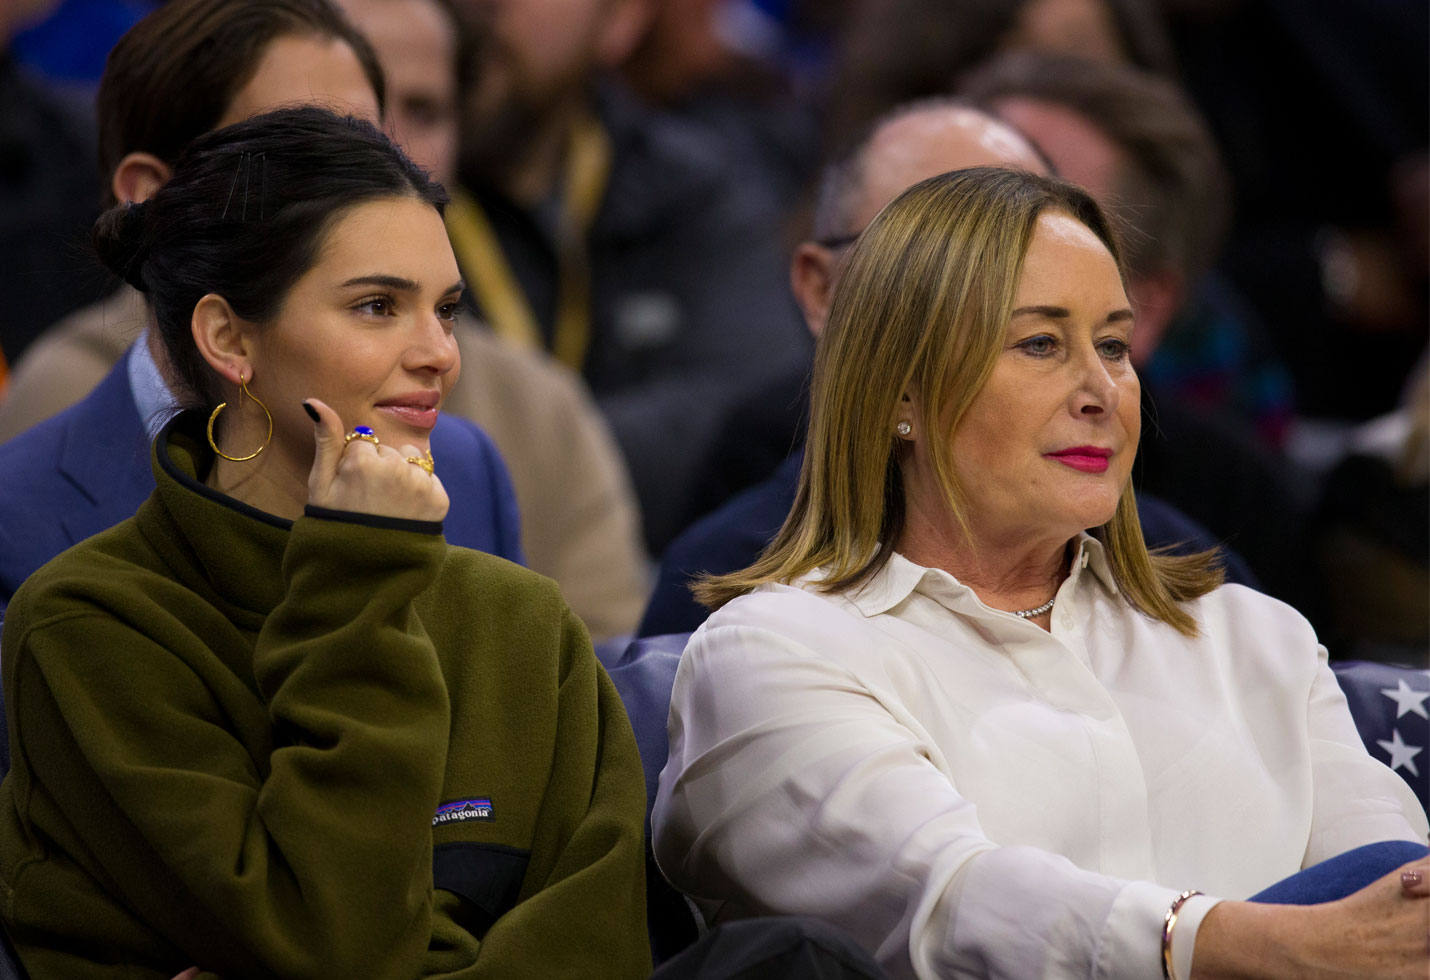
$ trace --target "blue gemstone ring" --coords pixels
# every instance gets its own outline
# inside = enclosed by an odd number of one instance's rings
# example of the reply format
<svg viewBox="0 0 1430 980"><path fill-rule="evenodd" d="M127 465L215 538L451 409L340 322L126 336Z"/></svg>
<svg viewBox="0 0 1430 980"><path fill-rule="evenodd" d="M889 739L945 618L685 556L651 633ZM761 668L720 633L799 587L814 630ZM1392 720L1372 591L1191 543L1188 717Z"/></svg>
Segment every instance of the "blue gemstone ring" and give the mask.
<svg viewBox="0 0 1430 980"><path fill-rule="evenodd" d="M381 444L375 432L370 426L364 425L357 425L345 437L344 441L345 445L355 440L361 440L369 442L376 446Z"/></svg>

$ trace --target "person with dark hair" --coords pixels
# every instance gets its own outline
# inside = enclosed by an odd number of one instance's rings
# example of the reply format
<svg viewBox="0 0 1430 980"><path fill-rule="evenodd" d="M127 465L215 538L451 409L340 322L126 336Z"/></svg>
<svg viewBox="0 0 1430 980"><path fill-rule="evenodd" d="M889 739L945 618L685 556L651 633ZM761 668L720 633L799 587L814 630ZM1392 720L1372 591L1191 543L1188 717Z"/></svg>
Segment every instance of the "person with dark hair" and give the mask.
<svg viewBox="0 0 1430 980"><path fill-rule="evenodd" d="M496 332L547 351L585 377L625 456L641 507L647 548L657 553L683 525L702 461L725 407L758 388L762 380L808 358L808 344L780 276L777 209L764 188L740 180L734 163L711 132L645 107L611 75L642 36L652 0L458 0L476 22L481 44L474 81L466 94L460 176L471 196L453 195L452 240L479 311Z"/></svg>
<svg viewBox="0 0 1430 980"><path fill-rule="evenodd" d="M550 581L495 557L445 544L440 529L449 504L430 434L460 365L452 330L463 285L442 224L445 192L368 123L310 107L278 111L201 136L175 163L172 177L146 204L115 207L96 225L95 242L106 264L148 295L188 407L165 426L151 449L156 491L134 517L58 556L17 592L4 623L4 684L15 766L0 787L0 873L7 895L3 925L34 977L113 977L115 965L164 978L193 965L213 975L298 977L559 976L639 978L649 971L642 884L643 781L630 726L582 628Z"/></svg>
<svg viewBox="0 0 1430 980"><path fill-rule="evenodd" d="M124 35L111 52L96 100L101 174L112 174L113 201L134 199L131 182L163 180L170 165L194 137L287 99L295 76L309 84L316 100L367 109L374 95L379 116L385 103L385 82L375 53L366 38L327 0L267 0L238 4L211 2L166 3ZM286 48L301 57L285 57ZM125 173L126 163L138 172Z"/></svg>
<svg viewBox="0 0 1430 980"><path fill-rule="evenodd" d="M167 359L158 330L145 328L153 316L144 295L127 285L110 301L60 326L53 343L43 342L17 374L10 395L0 407L0 434L15 435L0 447L0 606L29 574L64 549L132 515L155 486L145 459L147 444L175 408L175 392L184 381ZM383 79L367 43L327 0L259 0L241 5L222 0L174 0L138 24L114 49L101 89L111 192L116 200L138 203L147 199L169 178L175 158L156 155L142 140L153 139L166 148L182 148L203 130L163 129L164 115L151 110L175 99L189 128L238 121L279 104L323 102L377 122ZM504 466L488 436L467 421L444 413L432 432L454 500L445 526L449 541L521 561L519 518ZM4 433L6 421L49 402L58 407L80 395L82 400L44 421ZM202 54L207 45L231 40L233 48L221 59L237 77L212 75ZM217 100L206 114L196 108L200 97ZM233 60L236 51L247 52L248 60Z"/></svg>
<svg viewBox="0 0 1430 980"><path fill-rule="evenodd" d="M894 977L1077 980L1425 977L1430 878L1426 812L1402 779L1367 753L1312 628L1295 610L1244 586L1224 584L1213 554L1149 552L1140 530L1131 477L1140 434L1140 386L1128 356L1136 331L1114 228L1093 197L1071 183L1018 170L983 166L916 183L878 213L847 254L816 349L809 433L796 503L775 540L748 569L702 581L698 596L714 611L684 649L671 698L670 749L651 817L658 865L714 919L777 913L815 915L849 930Z"/></svg>
<svg viewBox="0 0 1430 980"><path fill-rule="evenodd" d="M196 111L167 120L128 104L161 105L178 89L192 110L204 96L228 101L213 110L229 121L294 100L336 99L376 118L368 90L381 83L390 109L383 117L390 134L449 188L456 167L458 80L471 73L472 45L447 0L345 0L342 7L364 34L356 33L327 0L240 5L176 0L114 51L102 89L101 111L111 146L103 161L109 192L122 200L143 200L163 179L173 158L150 151L147 140L169 148L195 137ZM448 402L447 416L477 422L503 455L519 507L522 550L528 566L557 580L564 596L598 640L628 634L638 618L647 587L647 559L641 547L638 508L619 450L578 376L539 352L522 349L469 322L456 328L468 379ZM16 370L13 395L0 404L0 443L42 421L94 389L126 354L129 342L148 316L141 298L126 287L109 302L54 327ZM221 61L249 81L233 92L200 58L176 64L173 53L194 49L204 36L223 37L245 25L252 28ZM134 453L131 470L142 488L117 507L110 523L131 512L149 489L141 452ZM449 536L458 543L485 546L464 536L461 523L450 523ZM343 44L322 41L328 30L340 30ZM348 56L348 39L362 47L358 59ZM191 89L185 88L185 70L195 75ZM237 56L244 52L259 59L255 65ZM60 548L79 538L53 539ZM373 37L374 63L364 36Z"/></svg>
<svg viewBox="0 0 1430 980"><path fill-rule="evenodd" d="M1095 62L1131 64L1162 75L1172 75L1176 65L1160 5L1148 0L915 0L854 0L835 60L827 128L828 144L841 153L871 122L900 105L917 99L949 93L960 76L997 53L1011 50L1071 54Z"/></svg>
<svg viewBox="0 0 1430 980"><path fill-rule="evenodd" d="M377 121L383 115L384 79L371 46L328 0L257 0L242 4L219 0L172 0L142 19L112 49L96 96L99 171L106 203L143 201L168 178L173 162L188 143L206 131L290 102L321 103ZM0 408L0 443L73 404L100 383L143 331L146 311L134 290L120 288L113 296L50 327L15 368L10 389Z"/></svg>
<svg viewBox="0 0 1430 980"><path fill-rule="evenodd" d="M520 511L522 547L528 567L557 580L567 601L598 642L629 635L637 622L649 587L649 562L642 545L639 507L619 447L580 375L538 349L515 344L473 320L456 331L466 379L447 401L447 412L476 421L498 447L509 470ZM450 0L337 0L376 48L388 85L387 131L456 198L464 195L456 181L461 80L472 76L475 40Z"/></svg>

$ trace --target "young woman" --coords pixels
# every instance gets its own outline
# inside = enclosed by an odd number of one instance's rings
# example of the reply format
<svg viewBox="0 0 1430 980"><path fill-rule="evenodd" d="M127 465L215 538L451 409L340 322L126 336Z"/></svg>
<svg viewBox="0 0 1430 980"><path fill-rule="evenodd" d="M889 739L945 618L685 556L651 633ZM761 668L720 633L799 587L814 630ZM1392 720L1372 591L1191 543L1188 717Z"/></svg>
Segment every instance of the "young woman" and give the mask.
<svg viewBox="0 0 1430 980"><path fill-rule="evenodd" d="M310 108L276 112L203 136L176 162L172 179L146 204L111 210L96 228L95 242L108 265L150 296L168 357L184 378L191 407L165 427L152 448L157 490L135 517L61 554L18 590L3 626L4 676L14 767L0 789L0 870L4 924L33 977L169 977L190 967L224 977L640 977L649 972L642 866L643 783L634 741L617 696L552 583L500 559L443 544L440 524L449 504L428 439L460 366L450 331L463 285L443 231L444 193L369 124Z"/></svg>

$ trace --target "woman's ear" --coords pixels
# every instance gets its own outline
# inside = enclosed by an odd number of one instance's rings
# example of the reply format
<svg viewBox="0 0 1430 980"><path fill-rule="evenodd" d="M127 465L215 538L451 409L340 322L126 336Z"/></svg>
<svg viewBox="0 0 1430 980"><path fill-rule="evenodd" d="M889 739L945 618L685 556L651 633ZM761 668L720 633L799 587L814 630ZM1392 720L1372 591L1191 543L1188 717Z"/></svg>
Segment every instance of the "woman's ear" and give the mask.
<svg viewBox="0 0 1430 980"><path fill-rule="evenodd" d="M194 341L200 353L212 369L228 382L237 385L241 379L250 379L253 375L251 359L252 342L250 324L238 317L226 300L217 294L210 293L201 298L196 305L191 318L191 329Z"/></svg>
<svg viewBox="0 0 1430 980"><path fill-rule="evenodd" d="M125 156L116 168L111 180L111 189L116 199L121 203L143 203L170 179L172 171L168 165L151 153L135 152Z"/></svg>
<svg viewBox="0 0 1430 980"><path fill-rule="evenodd" d="M907 390L901 395L900 402L896 415L896 434L905 441L917 441L915 437L920 423L920 407L917 401L917 382L910 381L911 390Z"/></svg>
<svg viewBox="0 0 1430 980"><path fill-rule="evenodd" d="M1146 365L1161 342L1167 330L1185 303L1187 292L1185 277L1178 271L1168 266L1162 269L1129 281L1127 293L1135 313L1134 345L1131 357L1134 368L1140 370Z"/></svg>

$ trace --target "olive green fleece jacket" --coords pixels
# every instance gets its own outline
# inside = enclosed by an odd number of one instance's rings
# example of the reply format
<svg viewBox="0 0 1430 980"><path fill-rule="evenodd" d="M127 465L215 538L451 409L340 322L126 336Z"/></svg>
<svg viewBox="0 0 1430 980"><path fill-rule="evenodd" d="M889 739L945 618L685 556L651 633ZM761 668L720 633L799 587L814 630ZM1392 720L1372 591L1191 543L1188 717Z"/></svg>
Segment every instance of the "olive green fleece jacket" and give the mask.
<svg viewBox="0 0 1430 980"><path fill-rule="evenodd" d="M14 767L0 788L0 915L34 979L168 978L191 965L222 978L634 978L648 975L642 832L645 791L635 742L617 694L552 582L492 556L445 545L435 526L312 512L290 524L202 487L209 459L200 419L182 415L161 437L155 453L156 492L132 519L65 552L28 579L9 607L0 645Z"/></svg>

